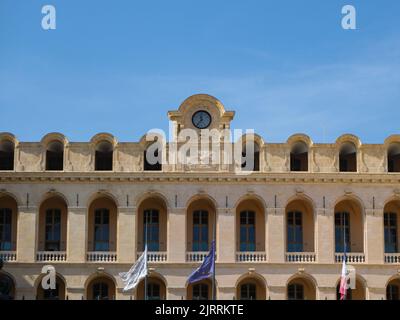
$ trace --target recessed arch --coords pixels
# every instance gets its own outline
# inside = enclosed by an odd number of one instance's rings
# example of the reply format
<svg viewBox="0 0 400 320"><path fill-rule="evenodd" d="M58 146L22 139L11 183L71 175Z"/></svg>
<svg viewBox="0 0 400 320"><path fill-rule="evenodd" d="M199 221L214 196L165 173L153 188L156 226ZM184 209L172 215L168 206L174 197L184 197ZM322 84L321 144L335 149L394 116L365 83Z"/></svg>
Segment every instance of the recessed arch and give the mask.
<svg viewBox="0 0 400 320"><path fill-rule="evenodd" d="M7 136L3 135L3 137L0 136L0 170L9 171L14 170L15 156L15 143L13 139L11 139Z"/></svg>
<svg viewBox="0 0 400 320"><path fill-rule="evenodd" d="M115 300L116 296L116 283L115 278L111 275L102 271L101 273L97 273L93 274L86 280L85 285L85 294L87 300Z"/></svg>
<svg viewBox="0 0 400 320"><path fill-rule="evenodd" d="M290 277L288 281L286 286L287 290L287 300L316 300L317 296L316 291L317 293L317 283L314 277L306 273L299 273Z"/></svg>
<svg viewBox="0 0 400 320"><path fill-rule="evenodd" d="M14 300L16 296L16 283L15 279L12 274L2 270L0 270L0 285L3 289L4 293L0 295L0 300Z"/></svg>
<svg viewBox="0 0 400 320"><path fill-rule="evenodd" d="M251 273L247 273L240 276L237 280L235 284L236 292L236 300L267 300L267 283L264 277L257 273L253 272Z"/></svg>
<svg viewBox="0 0 400 320"><path fill-rule="evenodd" d="M350 289L347 291L346 300L366 300L367 292L366 294L367 284L366 280L360 275L358 273L356 276L356 288L354 289ZM336 282L336 287L335 285L336 291L336 299L340 301L340 293L339 293L341 277Z"/></svg>
<svg viewBox="0 0 400 320"><path fill-rule="evenodd" d="M150 193L143 195L138 199L137 204L138 211L137 218L137 250L140 252L144 250L145 243L147 242L148 251L152 251L156 252L160 251L164 252L167 251L167 237L168 209L168 205L166 202L165 197L157 193ZM145 239L147 234L147 240Z"/></svg>
<svg viewBox="0 0 400 320"><path fill-rule="evenodd" d="M36 299L39 300L65 300L66 298L66 281L64 277L60 274L56 272L56 289L52 289L44 290L41 284L42 279L46 275L42 274L38 277L37 278L35 282L34 287L36 291Z"/></svg>
<svg viewBox="0 0 400 320"><path fill-rule="evenodd" d="M167 289L167 283L164 277L158 273L152 271L147 277L146 281L147 285L147 300L166 300ZM136 300L145 300L145 282L143 279L138 285L136 292Z"/></svg>
<svg viewBox="0 0 400 320"><path fill-rule="evenodd" d="M361 143L359 139L355 136L351 135L344 135L337 139L336 143L338 151L339 163L339 172L358 172L358 160L357 162L358 154L358 150L360 149Z"/></svg>

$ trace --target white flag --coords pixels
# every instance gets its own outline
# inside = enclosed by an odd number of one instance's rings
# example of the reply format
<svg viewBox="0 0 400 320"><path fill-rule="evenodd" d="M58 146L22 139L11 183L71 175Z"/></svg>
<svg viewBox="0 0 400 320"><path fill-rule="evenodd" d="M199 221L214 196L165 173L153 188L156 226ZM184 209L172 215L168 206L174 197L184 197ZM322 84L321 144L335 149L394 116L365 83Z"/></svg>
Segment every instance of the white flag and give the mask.
<svg viewBox="0 0 400 320"><path fill-rule="evenodd" d="M123 290L123 291L127 291L134 288L138 285L141 280L147 276L147 245L145 249L145 250L134 265L131 268L128 272L122 272L118 274L121 278L125 286Z"/></svg>

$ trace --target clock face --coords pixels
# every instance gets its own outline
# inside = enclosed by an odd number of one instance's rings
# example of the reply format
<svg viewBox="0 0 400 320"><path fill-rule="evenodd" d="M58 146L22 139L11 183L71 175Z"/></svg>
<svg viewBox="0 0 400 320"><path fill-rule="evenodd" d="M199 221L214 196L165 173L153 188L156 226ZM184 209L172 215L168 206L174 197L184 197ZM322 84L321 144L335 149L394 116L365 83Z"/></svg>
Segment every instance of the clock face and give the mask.
<svg viewBox="0 0 400 320"><path fill-rule="evenodd" d="M210 126L211 122L211 116L207 111L201 110L196 112L195 112L192 118L192 122L195 127L199 129L204 129Z"/></svg>

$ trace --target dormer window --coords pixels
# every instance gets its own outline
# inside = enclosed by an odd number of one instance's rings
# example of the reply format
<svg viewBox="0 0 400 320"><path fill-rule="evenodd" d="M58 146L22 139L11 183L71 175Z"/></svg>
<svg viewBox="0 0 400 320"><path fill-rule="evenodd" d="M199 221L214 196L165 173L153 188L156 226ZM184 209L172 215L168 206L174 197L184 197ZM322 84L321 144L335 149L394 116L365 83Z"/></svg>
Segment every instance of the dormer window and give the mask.
<svg viewBox="0 0 400 320"><path fill-rule="evenodd" d="M113 147L111 143L107 141L102 141L97 144L95 152L95 170L98 171L112 171L113 169Z"/></svg>
<svg viewBox="0 0 400 320"><path fill-rule="evenodd" d="M290 171L308 171L308 147L304 142L300 141L295 143L292 147L290 155Z"/></svg>
<svg viewBox="0 0 400 320"><path fill-rule="evenodd" d="M400 143L394 143L389 146L388 151L387 157L388 161L388 172L400 172Z"/></svg>
<svg viewBox="0 0 400 320"><path fill-rule="evenodd" d="M341 146L339 156L339 171L342 172L357 172L357 151L356 147L353 143L349 142L346 142Z"/></svg>
<svg viewBox="0 0 400 320"><path fill-rule="evenodd" d="M14 170L14 143L8 140L5 140L0 142L0 170Z"/></svg>
<svg viewBox="0 0 400 320"><path fill-rule="evenodd" d="M64 146L60 141L53 141L48 144L46 152L46 170L53 171L63 171Z"/></svg>

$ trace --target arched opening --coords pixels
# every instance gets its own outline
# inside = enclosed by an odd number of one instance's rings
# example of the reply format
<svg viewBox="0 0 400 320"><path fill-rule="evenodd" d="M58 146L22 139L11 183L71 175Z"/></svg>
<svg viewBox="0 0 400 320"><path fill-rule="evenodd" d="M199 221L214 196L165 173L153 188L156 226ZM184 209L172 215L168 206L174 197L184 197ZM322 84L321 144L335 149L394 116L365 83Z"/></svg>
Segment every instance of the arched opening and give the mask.
<svg viewBox="0 0 400 320"><path fill-rule="evenodd" d="M64 199L59 196L54 196L47 199L40 205L39 212L39 227L38 250L41 251L66 251L67 235L67 221L68 209Z"/></svg>
<svg viewBox="0 0 400 320"><path fill-rule="evenodd" d="M387 203L384 208L384 233L385 253L399 253L399 245L400 245L399 241L400 237L398 223L399 223L400 205L400 200L395 200Z"/></svg>
<svg viewBox="0 0 400 320"><path fill-rule="evenodd" d="M48 171L54 170L61 171L63 170L64 148L64 144L59 141L53 141L48 144L46 152L46 170L50 170Z"/></svg>
<svg viewBox="0 0 400 320"><path fill-rule="evenodd" d="M308 147L305 142L299 141L292 146L292 147L290 155L290 170L293 171L308 171Z"/></svg>
<svg viewBox="0 0 400 320"><path fill-rule="evenodd" d="M14 170L14 149L15 147L13 142L8 140L4 140L0 142L0 170Z"/></svg>
<svg viewBox="0 0 400 320"><path fill-rule="evenodd" d="M7 274L5 273L0 271L0 300L13 300L15 297L15 283L13 279Z"/></svg>
<svg viewBox="0 0 400 320"><path fill-rule="evenodd" d="M162 147L159 142L155 142L151 144L144 151L144 171L161 171L162 169Z"/></svg>
<svg viewBox="0 0 400 320"><path fill-rule="evenodd" d="M187 300L212 300L212 282L210 279L206 279L192 284L187 285Z"/></svg>
<svg viewBox="0 0 400 320"><path fill-rule="evenodd" d="M346 142L341 146L339 154L339 171L342 172L357 172L357 150L356 146L352 143L350 142Z"/></svg>
<svg viewBox="0 0 400 320"><path fill-rule="evenodd" d="M252 154L249 153L247 149L247 144L251 142L245 142L243 143L242 152L242 158L241 167L243 171L260 171L260 147L258 143L254 142L253 143L253 147L254 149Z"/></svg>
<svg viewBox="0 0 400 320"><path fill-rule="evenodd" d="M212 241L214 236L213 234L215 222L216 213L216 209L213 203L210 199L206 198L200 198L191 202L187 208L187 251L200 252L205 252L210 250Z"/></svg>
<svg viewBox="0 0 400 320"><path fill-rule="evenodd" d="M252 252L256 251L265 252L265 212L263 204L257 199L249 198L241 201L236 208L236 250L242 252Z"/></svg>
<svg viewBox="0 0 400 320"><path fill-rule="evenodd" d="M388 172L400 172L400 143L396 142L398 143L393 143L389 146L387 155L388 163Z"/></svg>
<svg viewBox="0 0 400 320"><path fill-rule="evenodd" d="M363 230L363 211L361 205L353 199L345 199L336 204L335 209L335 253L352 252L364 252L363 239L364 235Z"/></svg>
<svg viewBox="0 0 400 320"><path fill-rule="evenodd" d="M387 284L386 291L386 299L389 300L400 300L400 278L394 278Z"/></svg>
<svg viewBox="0 0 400 320"><path fill-rule="evenodd" d="M137 288L136 294L137 300L162 300L166 300L166 286L163 280L156 276L149 275L146 280L142 280L139 284ZM147 285L147 290L145 290L145 281ZM145 299L145 295L147 295L146 299Z"/></svg>
<svg viewBox="0 0 400 320"><path fill-rule="evenodd" d="M37 289L37 300L65 300L66 294L66 288L64 280L58 275L56 275L56 288L54 289L43 289L41 282L42 276L38 284Z"/></svg>
<svg viewBox="0 0 400 320"><path fill-rule="evenodd" d="M257 278L252 276L247 276L238 283L236 287L236 298L239 300L266 300L266 287L264 282Z"/></svg>
<svg viewBox="0 0 400 320"><path fill-rule="evenodd" d="M360 279L356 278L356 285L355 289L347 289L347 292L344 300L365 300L366 298L365 287L363 283ZM340 279L336 287L336 296L337 300L341 300L340 287Z"/></svg>
<svg viewBox="0 0 400 320"><path fill-rule="evenodd" d="M147 242L148 251L158 252L161 251L166 251L167 245L167 206L164 200L157 196L152 196L142 201L138 209L138 220L137 245L138 251L143 251L146 243Z"/></svg>
<svg viewBox="0 0 400 320"><path fill-rule="evenodd" d="M101 141L96 145L95 154L95 170L98 171L112 171L113 169L113 147L111 143L107 141Z"/></svg>
<svg viewBox="0 0 400 320"><path fill-rule="evenodd" d="M289 282L287 286L287 299L290 300L316 300L316 288L313 282L309 279L305 277L296 277Z"/></svg>
<svg viewBox="0 0 400 320"><path fill-rule="evenodd" d="M102 251L107 252L109 251L116 252L117 227L117 217L118 215L117 206L114 200L106 196L102 196L92 201L89 207L88 224L89 224L88 231L88 251Z"/></svg>
<svg viewBox="0 0 400 320"><path fill-rule="evenodd" d="M288 203L286 207L286 248L287 252L314 252L314 212L312 204L308 201L303 199L295 199Z"/></svg>
<svg viewBox="0 0 400 320"><path fill-rule="evenodd" d="M10 196L0 194L0 251L16 251L17 231L17 223L18 207L15 199Z"/></svg>
<svg viewBox="0 0 400 320"><path fill-rule="evenodd" d="M116 294L116 287L114 281L110 277L101 275L91 280L87 286L87 290L86 296L87 300L115 300Z"/></svg>

